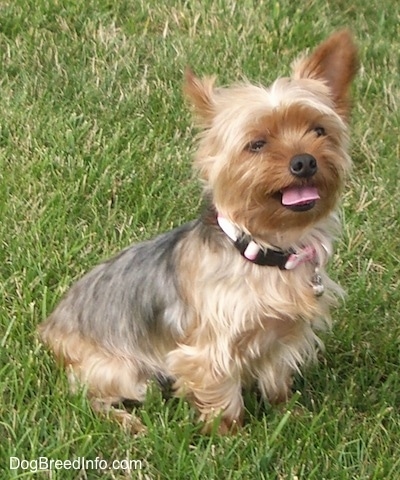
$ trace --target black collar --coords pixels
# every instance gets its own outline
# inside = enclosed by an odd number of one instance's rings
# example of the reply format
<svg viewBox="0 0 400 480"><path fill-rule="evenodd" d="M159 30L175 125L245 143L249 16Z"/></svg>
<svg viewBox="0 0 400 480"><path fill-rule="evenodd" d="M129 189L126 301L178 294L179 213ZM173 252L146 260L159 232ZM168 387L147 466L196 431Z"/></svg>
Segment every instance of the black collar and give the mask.
<svg viewBox="0 0 400 480"><path fill-rule="evenodd" d="M316 251L312 246L304 247L298 250L291 249L285 250L263 247L253 240L251 236L239 230L234 224L224 217L217 214L217 222L222 231L230 238L233 244L244 258L253 263L262 266L276 266L282 270L289 270L293 269L302 263L309 261L315 261L316 255Z"/></svg>
<svg viewBox="0 0 400 480"><path fill-rule="evenodd" d="M255 264L263 266L276 266L280 268L278 269L284 270L286 269L286 265L291 255L295 253L293 250L284 251L267 248L268 249L260 248L254 257L248 258L245 254L246 250L253 241L250 235L243 234L233 242L234 245L243 257Z"/></svg>

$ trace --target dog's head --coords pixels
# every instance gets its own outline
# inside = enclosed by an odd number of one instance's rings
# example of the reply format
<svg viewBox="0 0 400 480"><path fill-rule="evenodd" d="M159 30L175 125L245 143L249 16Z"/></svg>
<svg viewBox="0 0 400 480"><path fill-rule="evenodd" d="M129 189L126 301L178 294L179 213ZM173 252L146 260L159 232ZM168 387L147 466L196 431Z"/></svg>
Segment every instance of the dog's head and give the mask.
<svg viewBox="0 0 400 480"><path fill-rule="evenodd" d="M303 56L294 63L291 78L279 78L268 88L247 83L225 88L214 87L214 78L199 79L188 69L186 73L185 91L203 128L195 164L218 212L246 231L259 238L293 229L299 230L306 229L328 215L336 206L346 174L351 165L348 149L349 88L358 65L356 48L348 31L342 30L332 35L309 56Z"/></svg>

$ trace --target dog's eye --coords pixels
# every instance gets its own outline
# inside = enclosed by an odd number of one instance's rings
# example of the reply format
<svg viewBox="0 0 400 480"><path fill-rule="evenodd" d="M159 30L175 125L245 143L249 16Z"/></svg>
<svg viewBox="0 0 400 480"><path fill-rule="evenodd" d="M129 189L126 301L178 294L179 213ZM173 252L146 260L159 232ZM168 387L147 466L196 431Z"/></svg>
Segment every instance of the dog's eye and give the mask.
<svg viewBox="0 0 400 480"><path fill-rule="evenodd" d="M251 152L256 153L260 152L266 144L267 142L264 140L257 140L249 143L246 148L247 148L247 150Z"/></svg>
<svg viewBox="0 0 400 480"><path fill-rule="evenodd" d="M318 126L313 128L313 131L316 133L317 137L325 136L326 134L326 132L324 128L320 126Z"/></svg>

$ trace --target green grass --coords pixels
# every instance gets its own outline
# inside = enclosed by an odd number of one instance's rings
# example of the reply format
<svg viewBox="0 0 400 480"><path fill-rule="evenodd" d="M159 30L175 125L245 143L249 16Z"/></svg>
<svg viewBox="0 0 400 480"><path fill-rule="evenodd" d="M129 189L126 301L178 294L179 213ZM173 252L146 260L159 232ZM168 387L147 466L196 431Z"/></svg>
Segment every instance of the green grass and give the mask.
<svg viewBox="0 0 400 480"><path fill-rule="evenodd" d="M399 220L400 186L399 140L400 10L398 0L344 1L187 1L123 0L12 0L0 2L0 291L0 477L47 479L184 479L400 479L400 325L400 261ZM288 408L273 409L247 394L247 423L236 437L202 437L194 423L194 412L185 401L163 400L155 388L139 412L149 429L147 436L129 437L113 423L95 417L83 395L69 396L65 378L36 338L35 326L46 317L68 286L92 266L132 242L140 241L195 217L200 209L199 186L191 173L194 131L181 91L183 69L187 64L200 74L216 73L223 84L245 77L266 83L289 71L290 61L306 47L314 46L336 28L346 25L352 28L360 46L361 69L354 88L352 151L355 167L345 195L343 207L344 229L330 272L348 291L346 302L335 312L333 333L325 335L326 350L319 365L312 366L296 382L297 393ZM36 473L8 468L10 456L22 459L69 459L142 460L142 469L128 473L123 470L57 470Z"/></svg>

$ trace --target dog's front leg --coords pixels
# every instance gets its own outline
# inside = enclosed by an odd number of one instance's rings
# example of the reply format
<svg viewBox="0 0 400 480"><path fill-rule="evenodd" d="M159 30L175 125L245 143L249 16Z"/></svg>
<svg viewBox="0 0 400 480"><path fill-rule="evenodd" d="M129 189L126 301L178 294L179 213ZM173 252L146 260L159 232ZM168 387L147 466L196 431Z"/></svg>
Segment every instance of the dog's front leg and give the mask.
<svg viewBox="0 0 400 480"><path fill-rule="evenodd" d="M293 371L288 365L268 359L263 362L257 372L258 385L263 398L267 400L271 404L276 405L288 401L292 395L291 388Z"/></svg>
<svg viewBox="0 0 400 480"><path fill-rule="evenodd" d="M209 351L199 350L195 347L184 346L170 353L168 357L168 368L170 372L176 379L174 386L175 396L185 396L194 404L200 413L199 421L204 423L203 433L211 433L215 425L218 433L223 434L233 433L236 429L242 425L244 410L240 379L234 372L222 370L213 361L214 355ZM220 424L213 424L218 417Z"/></svg>

